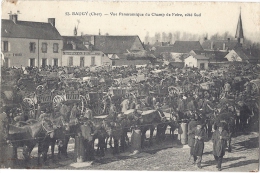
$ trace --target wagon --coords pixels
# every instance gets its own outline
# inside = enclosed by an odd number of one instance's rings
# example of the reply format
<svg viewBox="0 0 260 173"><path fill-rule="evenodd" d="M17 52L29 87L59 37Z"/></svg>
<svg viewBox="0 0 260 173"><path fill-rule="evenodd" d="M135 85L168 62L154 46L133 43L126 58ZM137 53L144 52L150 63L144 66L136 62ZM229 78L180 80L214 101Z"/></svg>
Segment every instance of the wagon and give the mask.
<svg viewBox="0 0 260 173"><path fill-rule="evenodd" d="M71 90L65 90L67 91L58 94L54 96L53 101L53 107L56 108L60 105L61 102L66 102L68 104L78 103L80 108L81 113L84 113L86 110L87 105L87 101L85 97L81 95L79 91Z"/></svg>

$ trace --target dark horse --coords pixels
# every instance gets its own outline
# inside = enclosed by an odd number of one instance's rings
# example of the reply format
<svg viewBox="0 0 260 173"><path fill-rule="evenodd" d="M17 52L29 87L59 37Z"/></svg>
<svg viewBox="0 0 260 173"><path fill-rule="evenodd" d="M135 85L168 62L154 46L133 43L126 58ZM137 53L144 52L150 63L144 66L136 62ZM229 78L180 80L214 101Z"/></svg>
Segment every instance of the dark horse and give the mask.
<svg viewBox="0 0 260 173"><path fill-rule="evenodd" d="M17 127L13 125L9 124L8 136L8 140L12 143L14 150L15 155L14 153L15 158L17 158L17 148L19 147L23 147L23 155L25 159L26 163L29 160L30 154L37 143L39 144L38 151L38 165L40 162L40 157L41 153L43 156L43 160L46 161L47 159L47 151L43 149L45 147L40 147L45 144L46 140L49 138L53 138L54 134L53 126L51 121L45 119L38 122L38 121L31 124L25 125L22 127Z"/></svg>

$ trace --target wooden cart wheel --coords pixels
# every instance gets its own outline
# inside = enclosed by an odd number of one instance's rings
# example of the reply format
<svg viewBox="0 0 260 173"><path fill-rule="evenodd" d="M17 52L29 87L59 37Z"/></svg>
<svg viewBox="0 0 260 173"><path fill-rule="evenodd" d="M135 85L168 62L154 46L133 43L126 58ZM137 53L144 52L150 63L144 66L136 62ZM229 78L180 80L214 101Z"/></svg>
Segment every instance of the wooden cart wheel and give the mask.
<svg viewBox="0 0 260 173"><path fill-rule="evenodd" d="M53 107L56 108L59 106L62 101L64 101L64 97L60 95L56 95L53 99Z"/></svg>
<svg viewBox="0 0 260 173"><path fill-rule="evenodd" d="M29 115L30 118L34 118L35 116L35 105L33 99L29 98L25 98L23 99L23 103L24 109L22 110L27 111L28 111Z"/></svg>
<svg viewBox="0 0 260 173"><path fill-rule="evenodd" d="M88 103L85 97L81 95L79 96L80 100L80 107L81 113L85 113L86 109Z"/></svg>
<svg viewBox="0 0 260 173"><path fill-rule="evenodd" d="M104 105L103 99L98 98L98 101L94 103L92 103L92 107L93 111L95 114L96 115L103 115L104 113L105 107L105 103Z"/></svg>

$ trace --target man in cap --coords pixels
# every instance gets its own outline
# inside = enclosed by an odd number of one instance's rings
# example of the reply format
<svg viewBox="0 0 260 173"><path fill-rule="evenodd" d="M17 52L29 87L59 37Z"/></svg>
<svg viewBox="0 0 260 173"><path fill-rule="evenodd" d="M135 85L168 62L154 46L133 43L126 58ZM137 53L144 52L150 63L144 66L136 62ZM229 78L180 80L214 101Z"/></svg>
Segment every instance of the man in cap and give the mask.
<svg viewBox="0 0 260 173"><path fill-rule="evenodd" d="M204 147L204 141L206 137L206 133L204 129L201 127L203 126L201 122L198 122L197 126L192 130L194 131L190 133L193 134L194 134L194 138L195 142L194 141L194 146L191 147L191 153L193 156L194 160L194 164L198 163L197 164L198 168L202 169L201 164L202 158Z"/></svg>
<svg viewBox="0 0 260 173"><path fill-rule="evenodd" d="M219 171L221 171L221 167L223 156L225 155L225 151L228 138L229 138L228 134L226 130L224 130L224 125L223 123L219 123L218 125L218 129L214 131L213 136L212 134L213 150L213 154L215 159L217 163L216 169L217 167Z"/></svg>

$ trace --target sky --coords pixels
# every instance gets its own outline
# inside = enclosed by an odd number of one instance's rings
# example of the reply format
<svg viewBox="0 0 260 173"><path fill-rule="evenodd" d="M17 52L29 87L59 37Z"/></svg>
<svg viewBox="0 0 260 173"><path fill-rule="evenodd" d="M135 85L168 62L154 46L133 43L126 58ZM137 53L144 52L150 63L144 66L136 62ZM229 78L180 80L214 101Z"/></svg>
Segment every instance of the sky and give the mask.
<svg viewBox="0 0 260 173"><path fill-rule="evenodd" d="M17 20L30 21L47 22L47 18L55 18L56 22L56 27L61 35L73 35L73 31L79 20L78 33L89 34L98 34L100 29L101 34L118 35L139 35L142 41L148 31L151 37L156 32L173 32L177 31L186 32L194 34L203 34L208 33L209 36L216 33L223 33L227 31L235 36L236 28L241 6L241 12L244 32L244 36L256 42L260 42L260 3L252 2L166 2L97 2L75 1L17 1L16 3L2 2L2 19L8 19L10 10L14 13L19 9L20 13ZM145 16L123 16L119 13L139 13ZM76 12L82 12L86 15L71 15ZM173 16L172 13L181 14L184 16ZM91 16L93 12L100 15ZM117 13L117 16L112 16L111 13ZM185 16L188 13L192 14L192 16ZM201 16L194 16L195 13ZM166 16L167 12L171 16ZM147 13L151 16L145 15ZM160 16L164 14L165 16Z"/></svg>

